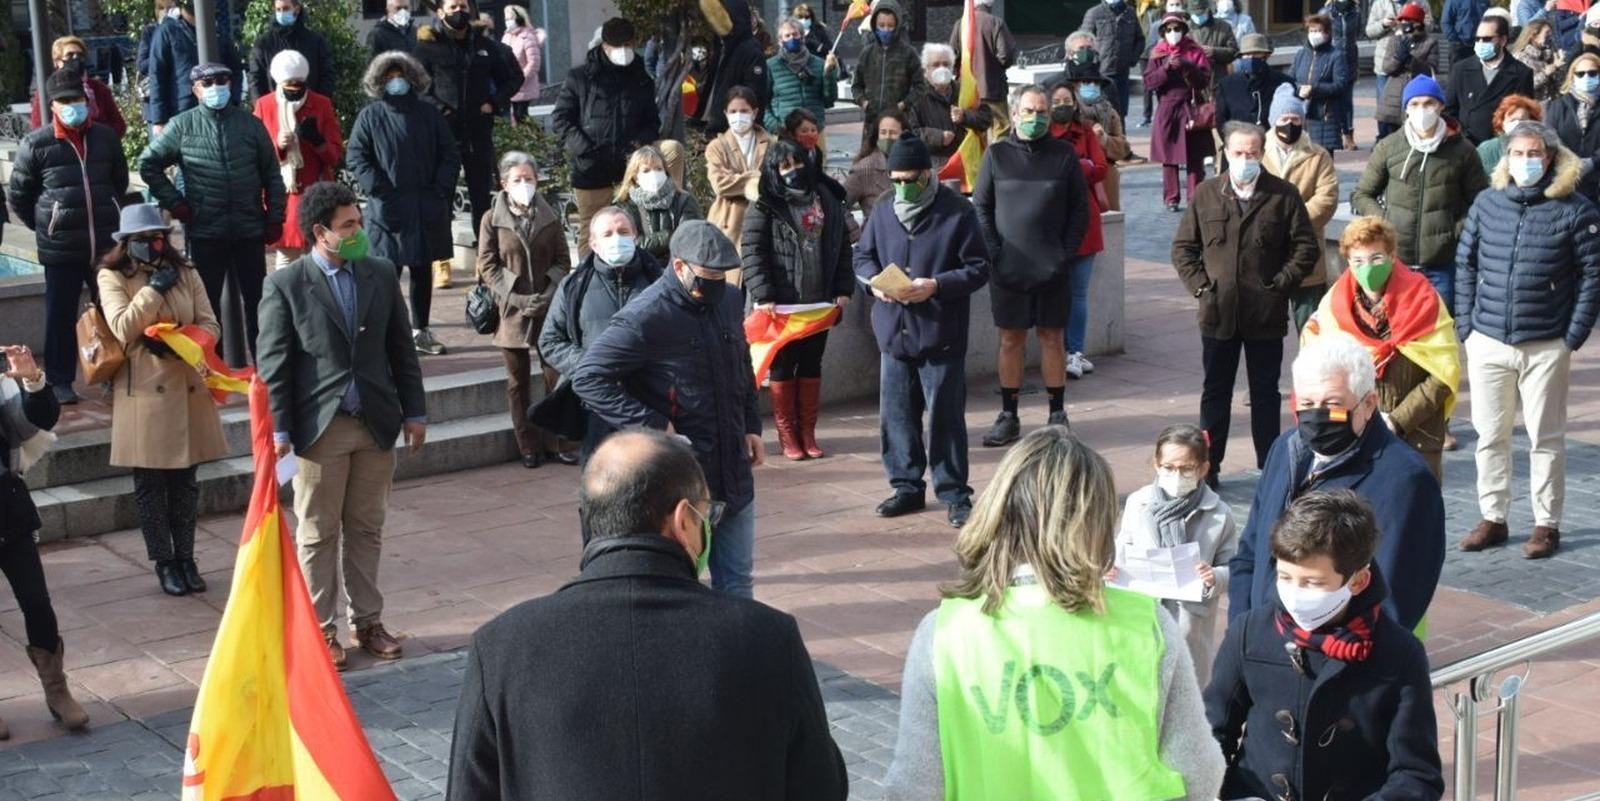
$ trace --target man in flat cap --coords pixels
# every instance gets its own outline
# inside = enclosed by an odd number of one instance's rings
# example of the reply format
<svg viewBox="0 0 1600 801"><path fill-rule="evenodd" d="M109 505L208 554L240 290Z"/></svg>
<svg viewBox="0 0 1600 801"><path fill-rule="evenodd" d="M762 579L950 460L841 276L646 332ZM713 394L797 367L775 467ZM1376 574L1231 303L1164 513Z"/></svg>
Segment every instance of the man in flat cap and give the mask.
<svg viewBox="0 0 1600 801"><path fill-rule="evenodd" d="M743 597L753 596L754 496L752 468L764 460L752 362L742 323L743 296L727 284L724 273L741 262L730 240L713 224L698 220L682 223L671 238L671 270L618 312L609 326L589 345L572 378L572 387L592 412L617 429L642 426L674 432L689 441L705 474L714 502L708 516L715 532L710 564L713 588Z"/></svg>

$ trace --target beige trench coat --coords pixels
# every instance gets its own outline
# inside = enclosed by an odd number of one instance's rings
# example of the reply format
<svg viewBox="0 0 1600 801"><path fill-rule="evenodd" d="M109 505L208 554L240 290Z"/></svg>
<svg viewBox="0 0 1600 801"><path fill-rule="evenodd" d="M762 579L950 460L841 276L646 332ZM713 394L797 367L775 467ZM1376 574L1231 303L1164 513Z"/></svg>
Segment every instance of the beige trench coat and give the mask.
<svg viewBox="0 0 1600 801"><path fill-rule="evenodd" d="M737 251L741 239L743 222L749 203L758 199L759 168L774 137L757 127L754 131L755 143L753 160L747 163L732 131L724 132L713 140L707 147L705 155L709 182L715 194L715 198L705 218L718 227L733 243Z"/></svg>

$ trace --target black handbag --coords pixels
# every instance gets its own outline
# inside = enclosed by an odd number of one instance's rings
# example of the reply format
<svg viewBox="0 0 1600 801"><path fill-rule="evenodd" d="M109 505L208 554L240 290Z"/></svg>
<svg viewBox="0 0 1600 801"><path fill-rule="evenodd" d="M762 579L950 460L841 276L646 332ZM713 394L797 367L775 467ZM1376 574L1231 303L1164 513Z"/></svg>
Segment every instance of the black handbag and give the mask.
<svg viewBox="0 0 1600 801"><path fill-rule="evenodd" d="M477 334L491 335L497 332L500 322L500 316L496 299L486 285L480 280L466 295L465 300L466 318Z"/></svg>
<svg viewBox="0 0 1600 801"><path fill-rule="evenodd" d="M554 390L527 410L527 418L533 425L567 440L576 442L585 439L589 418L589 413L573 389L570 381L563 380Z"/></svg>

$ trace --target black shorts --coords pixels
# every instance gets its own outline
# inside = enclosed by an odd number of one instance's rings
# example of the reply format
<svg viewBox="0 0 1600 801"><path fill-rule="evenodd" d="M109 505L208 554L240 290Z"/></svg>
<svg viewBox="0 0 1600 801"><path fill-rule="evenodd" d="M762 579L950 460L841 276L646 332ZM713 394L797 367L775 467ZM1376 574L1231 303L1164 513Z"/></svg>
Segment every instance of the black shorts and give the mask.
<svg viewBox="0 0 1600 801"><path fill-rule="evenodd" d="M1063 276L1031 291L1019 291L991 281L989 285L992 315L997 329L1028 329L1035 328L1064 329L1068 322L1070 301L1070 288L1068 276Z"/></svg>

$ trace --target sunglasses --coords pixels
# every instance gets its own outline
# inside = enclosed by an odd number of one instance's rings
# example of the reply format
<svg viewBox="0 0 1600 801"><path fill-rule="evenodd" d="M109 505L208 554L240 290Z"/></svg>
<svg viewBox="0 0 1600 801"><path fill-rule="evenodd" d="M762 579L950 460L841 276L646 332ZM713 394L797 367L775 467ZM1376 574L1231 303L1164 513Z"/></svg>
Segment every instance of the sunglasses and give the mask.
<svg viewBox="0 0 1600 801"><path fill-rule="evenodd" d="M1476 36L1474 41L1482 43L1492 43L1498 40L1499 36Z"/></svg>
<svg viewBox="0 0 1600 801"><path fill-rule="evenodd" d="M1586 70L1582 71L1577 71L1573 73L1575 77L1585 78L1596 77L1600 77L1600 70Z"/></svg>
<svg viewBox="0 0 1600 801"><path fill-rule="evenodd" d="M231 83L231 78L224 76L202 78L199 82L203 87L226 86Z"/></svg>

